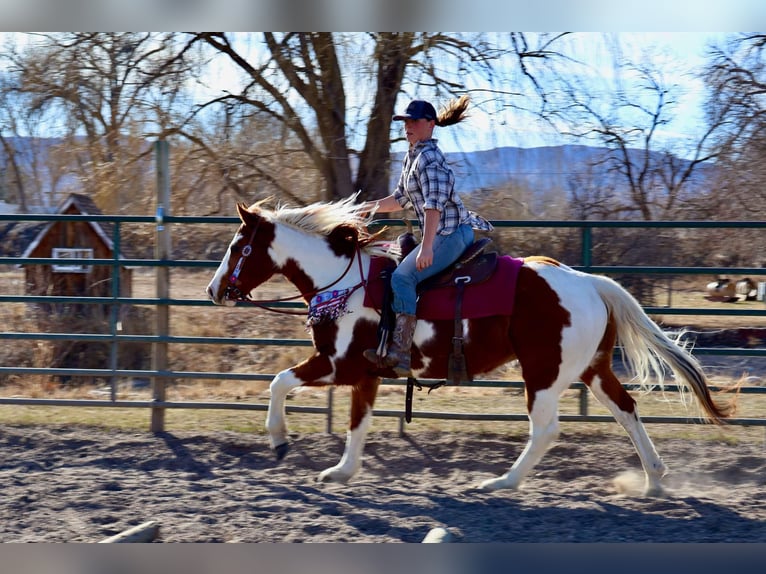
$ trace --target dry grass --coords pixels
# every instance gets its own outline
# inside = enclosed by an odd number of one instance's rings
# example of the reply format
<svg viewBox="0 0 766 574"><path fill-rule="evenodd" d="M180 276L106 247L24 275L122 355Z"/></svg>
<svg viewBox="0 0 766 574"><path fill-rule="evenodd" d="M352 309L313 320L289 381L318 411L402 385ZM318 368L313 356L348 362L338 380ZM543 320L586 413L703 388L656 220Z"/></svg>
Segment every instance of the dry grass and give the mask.
<svg viewBox="0 0 766 574"><path fill-rule="evenodd" d="M413 403L416 418L404 428L409 433L432 431L443 432L498 433L522 437L528 435L527 421L475 421L417 418L417 411L464 413L525 414L523 391L512 389L479 389L467 388L441 388L429 394L425 391L416 391ZM150 412L145 408L60 407L0 405L0 421L4 424L39 425L52 424L130 430L149 428ZM265 410L239 410L167 409L166 414L166 431L171 432L187 432L202 433L228 431L264 435ZM168 401L199 401L267 405L269 391L248 385L225 383L213 386L203 384L178 386L169 390ZM764 427L661 424L649 424L651 437L702 438L733 443L764 440ZM675 392L663 397L660 393L643 394L634 393L642 416L697 416L696 409L685 409ZM288 422L291 432L299 434L325 432L327 417L321 414L289 413ZM333 391L333 432L341 435L345 432L350 403L350 389L338 388ZM561 424L563 435L581 433L625 436L624 431L615 423L565 423ZM288 406L323 407L328 406L328 390L306 388L295 391L288 400ZM402 412L404 403L404 388L397 386L383 386L375 406L377 410ZM43 397L76 398L108 400L108 389L81 388L77 390L29 393ZM766 408L766 397L758 394L741 397L738 416L745 418L762 418ZM561 414L579 414L579 390L570 390L563 395L560 410ZM380 416L375 419L372 430L393 432L399 429L399 418ZM119 400L151 400L150 390L123 391L117 394ZM606 409L589 398L589 415L609 415Z"/></svg>

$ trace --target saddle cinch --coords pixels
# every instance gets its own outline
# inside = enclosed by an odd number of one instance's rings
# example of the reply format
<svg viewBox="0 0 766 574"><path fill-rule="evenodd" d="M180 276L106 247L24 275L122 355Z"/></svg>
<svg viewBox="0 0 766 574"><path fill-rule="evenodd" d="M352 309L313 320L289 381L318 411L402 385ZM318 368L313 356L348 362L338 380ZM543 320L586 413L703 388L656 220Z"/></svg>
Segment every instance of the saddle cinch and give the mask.
<svg viewBox="0 0 766 574"><path fill-rule="evenodd" d="M450 354L448 366L448 376L446 381L432 386L429 391L447 383L458 384L469 381L463 349L463 299L465 286L480 284L488 280L493 274L497 266L498 256L496 251L485 251L491 242L491 238L481 238L469 246L454 263L441 272L419 283L416 289L420 298L426 291L448 287L454 287L454 324L453 347ZM391 308L392 295L390 284L390 276L396 266L392 265L380 271L380 278L384 285L383 298L381 307L381 318L378 329L380 345L386 345L395 321L394 314ZM413 234L408 232L398 236L398 242L402 252L402 259L419 245ZM411 390L412 381L408 381L408 390Z"/></svg>

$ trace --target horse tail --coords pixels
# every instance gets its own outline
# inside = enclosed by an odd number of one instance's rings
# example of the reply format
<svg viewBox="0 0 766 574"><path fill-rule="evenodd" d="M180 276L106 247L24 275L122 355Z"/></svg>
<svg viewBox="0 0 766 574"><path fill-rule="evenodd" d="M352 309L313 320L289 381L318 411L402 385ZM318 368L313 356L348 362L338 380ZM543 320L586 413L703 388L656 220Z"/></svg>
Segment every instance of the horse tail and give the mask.
<svg viewBox="0 0 766 574"><path fill-rule="evenodd" d="M653 374L656 379L656 384L662 389L666 372L664 365L668 367L679 386L679 391L691 391L706 414L709 422L720 424L734 413L736 407L735 401L723 402L714 400L709 390L707 378L699 362L687 349L687 345L680 342L681 333L675 340L666 335L655 322L650 319L633 296L612 279L602 276L591 276L595 279L594 286L607 307L616 324L618 341L621 345L624 360L642 387L648 389L652 387L650 379Z"/></svg>

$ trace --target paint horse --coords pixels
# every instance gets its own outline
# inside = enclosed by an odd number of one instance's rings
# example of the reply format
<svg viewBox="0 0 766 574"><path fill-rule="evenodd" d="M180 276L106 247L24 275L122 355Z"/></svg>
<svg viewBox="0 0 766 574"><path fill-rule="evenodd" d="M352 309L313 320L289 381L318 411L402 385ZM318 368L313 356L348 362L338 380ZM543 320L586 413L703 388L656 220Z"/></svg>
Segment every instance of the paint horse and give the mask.
<svg viewBox="0 0 766 574"><path fill-rule="evenodd" d="M465 361L469 379L517 359L523 376L530 429L527 446L505 474L483 481L478 488L488 490L518 487L559 435L558 405L561 394L575 381L582 381L628 433L645 469L645 494L656 495L662 493L661 479L667 471L638 415L636 403L612 371L613 350L619 340L627 366L643 386L661 385L668 370L682 388L693 393L704 419L718 424L733 413L734 405L713 399L699 362L683 347L663 333L628 292L610 278L582 273L544 256L523 258L513 282L503 291L513 298L513 313L463 319ZM299 386L349 385L351 389L350 419L344 452L338 464L321 472L317 480L346 483L361 467L363 449L381 377L395 377L394 373L379 369L363 357L364 350L377 347L380 311L365 305L371 262L378 257L398 258L395 247L366 230L372 218L352 198L300 207L265 208L264 202L237 208L241 223L206 291L213 303L230 306L249 299L251 291L277 273L291 282L308 305L314 352L308 359L277 374L270 385L270 401L266 421L270 445L280 460L289 450L284 403L289 392ZM419 318L411 354L414 377L440 380L447 377L447 364L455 327L453 320ZM472 298L468 287L464 298Z"/></svg>

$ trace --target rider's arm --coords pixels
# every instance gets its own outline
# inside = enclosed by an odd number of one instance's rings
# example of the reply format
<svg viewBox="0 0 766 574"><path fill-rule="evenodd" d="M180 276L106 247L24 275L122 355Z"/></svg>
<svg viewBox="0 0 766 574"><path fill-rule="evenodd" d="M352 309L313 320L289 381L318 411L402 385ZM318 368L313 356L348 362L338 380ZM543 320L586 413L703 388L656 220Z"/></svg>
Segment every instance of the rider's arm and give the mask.
<svg viewBox="0 0 766 574"><path fill-rule="evenodd" d="M368 201L362 204L362 209L365 211L370 212L374 210L379 213L385 213L402 210L402 207L396 199L393 194L381 199Z"/></svg>
<svg viewBox="0 0 766 574"><path fill-rule="evenodd" d="M416 266L419 271L430 266L433 262L433 245L440 219L440 212L435 209L426 209L425 212L423 233L423 237L416 260Z"/></svg>

